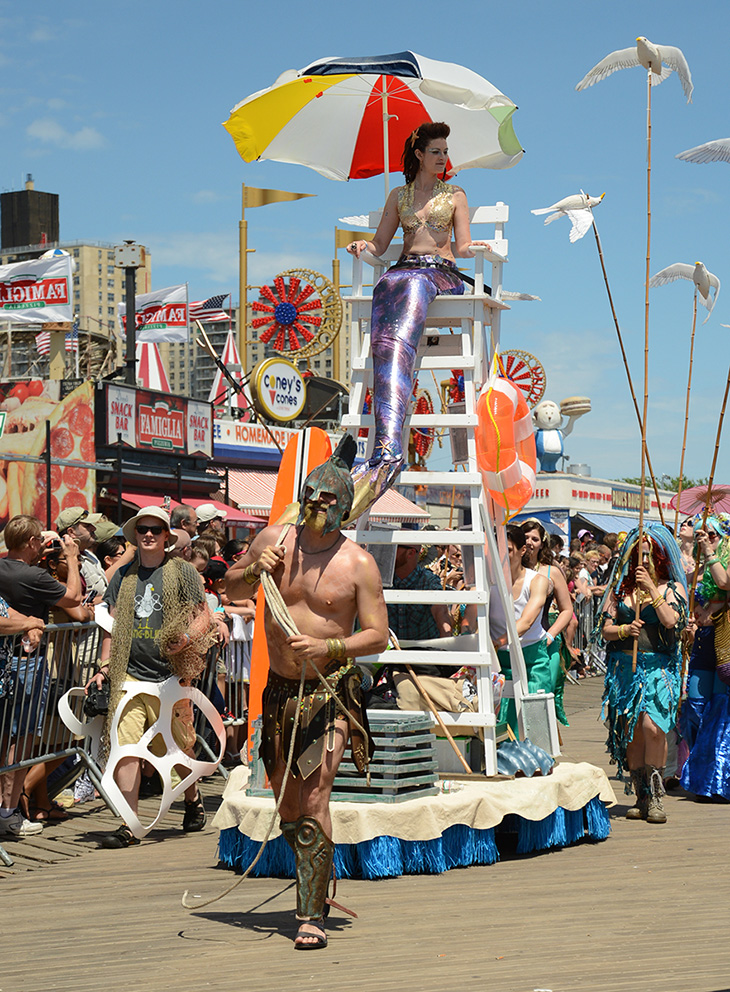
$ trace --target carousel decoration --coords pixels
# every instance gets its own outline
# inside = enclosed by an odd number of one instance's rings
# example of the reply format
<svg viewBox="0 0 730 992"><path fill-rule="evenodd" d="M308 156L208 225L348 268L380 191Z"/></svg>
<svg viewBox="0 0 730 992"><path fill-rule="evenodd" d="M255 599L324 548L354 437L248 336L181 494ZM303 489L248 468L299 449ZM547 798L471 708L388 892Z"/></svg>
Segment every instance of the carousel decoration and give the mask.
<svg viewBox="0 0 730 992"><path fill-rule="evenodd" d="M259 339L264 344L270 344L275 352L289 359L308 359L331 346L339 333L343 311L340 296L332 283L324 275L308 269L290 269L276 276L273 281L273 287L262 285L260 293L262 298L252 304L252 310L265 315L253 318L251 326L260 330Z"/></svg>
<svg viewBox="0 0 730 992"><path fill-rule="evenodd" d="M409 447L409 462L423 466L432 451L435 437L435 431L433 427L417 427L410 430ZM419 415L434 413L434 406L430 394L425 390L418 390L411 413Z"/></svg>
<svg viewBox="0 0 730 992"><path fill-rule="evenodd" d="M511 350L500 353L501 363L506 377L521 390L530 408L534 408L544 395L546 387L546 374L542 363L531 353L521 350Z"/></svg>

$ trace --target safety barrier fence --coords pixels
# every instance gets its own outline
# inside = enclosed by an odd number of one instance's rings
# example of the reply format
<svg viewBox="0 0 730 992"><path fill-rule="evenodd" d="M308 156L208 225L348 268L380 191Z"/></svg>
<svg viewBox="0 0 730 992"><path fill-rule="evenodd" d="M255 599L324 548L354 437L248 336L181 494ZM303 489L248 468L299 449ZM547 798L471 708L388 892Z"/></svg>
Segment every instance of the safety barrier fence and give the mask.
<svg viewBox="0 0 730 992"><path fill-rule="evenodd" d="M582 652L585 660L600 671L605 673L604 651L598 646L593 638L593 631L597 617L601 597L585 597L581 602L575 604L574 610L578 625L574 639L573 646Z"/></svg>
<svg viewBox="0 0 730 992"><path fill-rule="evenodd" d="M102 786L102 770L96 760L90 738L80 737L65 725L59 714L58 702L69 689L84 686L98 669L102 632L98 625L74 623L47 625L38 646L31 648L25 634L0 637L0 775L44 763L58 763L75 756L79 759L68 777L60 779L62 788L85 768L102 799L113 812L117 811ZM245 735L247 712L246 642L232 641L224 648L214 647L209 654L207 665L197 685L219 709L231 711L226 723L241 727L241 735ZM208 724L200 711L196 711L196 730L199 747L213 758ZM80 722L85 723L83 695L69 697L70 708ZM0 860L9 865L11 861L0 845Z"/></svg>

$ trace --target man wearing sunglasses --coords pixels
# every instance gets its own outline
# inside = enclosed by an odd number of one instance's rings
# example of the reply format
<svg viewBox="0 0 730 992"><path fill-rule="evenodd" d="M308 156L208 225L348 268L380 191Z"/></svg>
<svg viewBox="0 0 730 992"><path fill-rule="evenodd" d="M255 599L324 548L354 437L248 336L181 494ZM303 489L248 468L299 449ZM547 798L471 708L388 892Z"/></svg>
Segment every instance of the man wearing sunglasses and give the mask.
<svg viewBox="0 0 730 992"><path fill-rule="evenodd" d="M163 575L170 575L175 593L175 610L184 613L200 604L202 612L206 610L202 583L189 562L177 561L182 573L166 571L175 542L167 513L161 507L149 506L123 525L124 536L137 550L137 561L120 569L113 575L104 599L115 618L113 634L104 633L99 672L91 681L100 686L109 677L116 655L115 638L125 638L129 644L128 659L122 680L161 683L171 677L172 669L159 650L160 635L167 616L165 606L167 593L163 594ZM118 725L119 744L136 744L159 715L159 700L151 695L137 694L125 707ZM115 778L131 810L137 812L141 774L141 758L127 756L120 759L116 767ZM185 792L185 810L182 828L185 832L200 831L205 824L205 812L197 785L193 782ZM191 722L176 703L175 711L180 710L180 719L173 715L171 730L174 740L181 749L192 756ZM124 848L140 843L128 826L123 823L117 830L103 837L101 843L104 848ZM191 644L191 635L186 633L175 647L168 647L168 654L173 654ZM128 575L133 579L136 568L136 587L130 590L122 585ZM112 668L112 693L116 688L116 668ZM149 750L158 754L153 740Z"/></svg>

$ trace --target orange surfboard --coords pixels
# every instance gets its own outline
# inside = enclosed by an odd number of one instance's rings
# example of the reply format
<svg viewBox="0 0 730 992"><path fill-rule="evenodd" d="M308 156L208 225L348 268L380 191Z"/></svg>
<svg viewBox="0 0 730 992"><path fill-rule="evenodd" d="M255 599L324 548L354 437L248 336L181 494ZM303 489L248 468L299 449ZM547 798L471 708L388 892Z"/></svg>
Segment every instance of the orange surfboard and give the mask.
<svg viewBox="0 0 730 992"><path fill-rule="evenodd" d="M329 438L323 430L313 427L300 432L288 442L281 459L268 525L273 524L281 517L287 506L298 499L304 480L311 471L330 457L332 450ZM251 668L248 705L249 709L249 727L248 750L250 761L252 756L253 721L262 714L262 695L268 678L269 660L264 622L264 591L259 588L256 604L256 612L252 645Z"/></svg>

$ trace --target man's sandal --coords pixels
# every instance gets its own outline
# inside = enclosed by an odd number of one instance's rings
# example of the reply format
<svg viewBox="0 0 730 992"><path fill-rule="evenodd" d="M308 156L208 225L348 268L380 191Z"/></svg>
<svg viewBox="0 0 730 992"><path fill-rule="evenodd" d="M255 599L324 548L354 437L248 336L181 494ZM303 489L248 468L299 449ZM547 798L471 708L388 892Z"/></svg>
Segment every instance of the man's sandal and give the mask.
<svg viewBox="0 0 730 992"><path fill-rule="evenodd" d="M304 921L301 925L295 939L294 948L298 950L322 949L327 947L328 941L326 934L324 932L324 919ZM310 925L315 927L321 931L320 934L308 932L302 928L306 925ZM305 938L307 942L296 943Z"/></svg>

